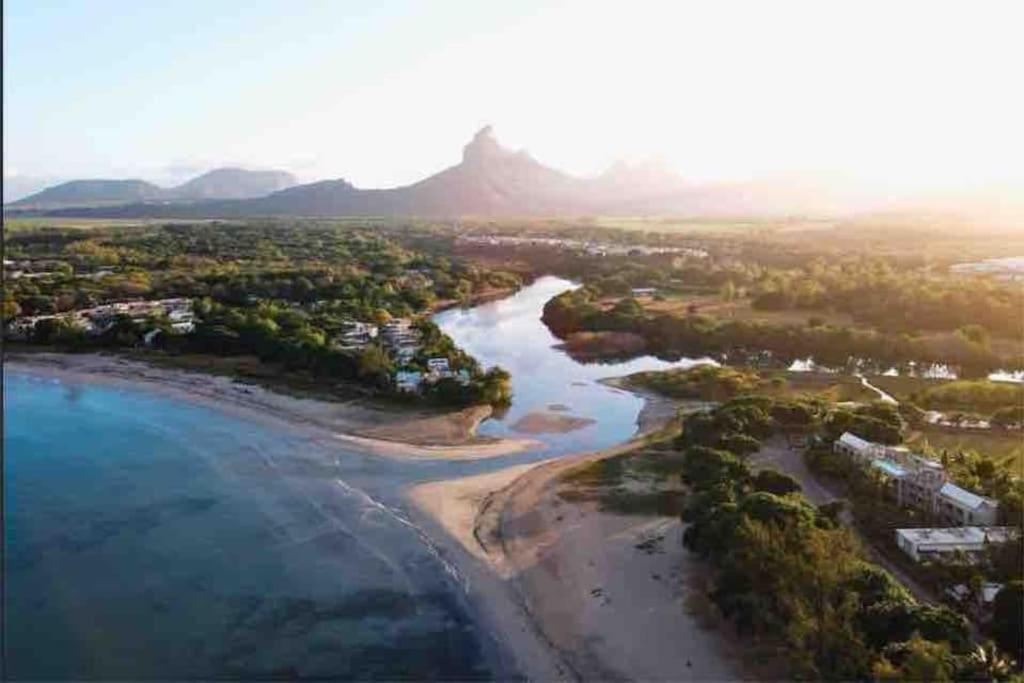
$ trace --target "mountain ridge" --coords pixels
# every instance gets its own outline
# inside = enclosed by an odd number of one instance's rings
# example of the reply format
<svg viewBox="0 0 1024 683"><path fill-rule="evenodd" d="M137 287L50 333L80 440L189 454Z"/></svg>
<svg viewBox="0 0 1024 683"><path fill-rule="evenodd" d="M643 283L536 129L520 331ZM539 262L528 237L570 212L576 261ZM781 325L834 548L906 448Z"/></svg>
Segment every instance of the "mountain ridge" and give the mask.
<svg viewBox="0 0 1024 683"><path fill-rule="evenodd" d="M123 205L138 202L197 201L228 199L248 199L258 197L295 185L297 180L288 172L275 170L256 171L233 167L221 167L204 173L176 186L162 187L151 182L138 179L84 179L67 181L44 189L6 205L12 208L56 209L74 207Z"/></svg>
<svg viewBox="0 0 1024 683"><path fill-rule="evenodd" d="M463 148L460 162L408 185L384 189L362 189L339 177L297 185L288 173L217 169L175 188L163 189L144 181L72 181L5 206L5 214L36 213L52 216L112 218L204 218L261 216L413 216L455 218L462 216L503 217L529 216L660 215L724 218L751 216L837 215L894 210L913 205L908 198L883 193L876 196L861 195L820 178L695 184L657 163L616 164L596 177L577 177L540 163L524 151L508 150L499 144L490 125L480 129ZM268 173L265 185L256 184L233 196L221 187L219 177L231 172L246 174L249 179ZM95 198L91 205L81 199L91 183L120 183L118 198ZM40 202L62 188L61 203ZM951 202L954 209L966 203L962 199Z"/></svg>

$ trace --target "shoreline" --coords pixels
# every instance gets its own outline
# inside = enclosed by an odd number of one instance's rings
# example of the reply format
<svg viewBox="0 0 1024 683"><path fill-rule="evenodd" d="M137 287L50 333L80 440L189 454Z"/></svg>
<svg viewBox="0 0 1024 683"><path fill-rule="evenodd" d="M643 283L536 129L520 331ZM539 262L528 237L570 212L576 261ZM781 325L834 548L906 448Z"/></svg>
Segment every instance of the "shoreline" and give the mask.
<svg viewBox="0 0 1024 683"><path fill-rule="evenodd" d="M473 476L414 484L402 493L412 518L467 578L467 599L494 648L495 671L514 672L532 680L624 677L612 663L618 663L622 648L596 646L581 639L583 626L559 616L561 610L591 609L580 598L579 576L571 572L564 578L544 574L553 556L565 559L568 552L602 552L603 545L588 538L581 544L570 535L574 529L551 516L552 493L562 473L583 463L615 456L637 447L668 426L681 404L645 391L623 387L615 378L600 381L618 390L631 392L644 399L633 438L605 449L512 466ZM381 418L416 426L415 411L381 409L357 402L337 403L287 396L226 377L166 368L112 355L86 354L5 354L6 370L68 382L83 382L148 391L296 431L319 440L381 456L402 459L475 460L528 451L540 443L529 439L488 440L469 444L441 446L384 440L359 433ZM610 623L626 634L644 626L627 607L624 619L616 611L601 618L585 610L587 628ZM631 560L642 560L628 541L619 552L630 552L624 574L648 571ZM488 410L462 417L469 434L489 414ZM523 530L524 520L539 521L546 514L549 528ZM694 628L681 608L671 615L686 629ZM656 595L668 605L678 605L678 594ZM438 419L435 412L421 419ZM708 638L697 633L698 642Z"/></svg>
<svg viewBox="0 0 1024 683"><path fill-rule="evenodd" d="M144 391L207 407L262 423L268 423L319 438L336 441L340 447L356 447L372 454L391 458L423 460L476 460L525 452L543 444L531 439L476 437L476 426L492 412L485 406L476 406L450 413L377 406L364 401L332 402L319 399L294 397L223 376L164 367L114 355L46 353L19 354L6 352L3 359L5 370L64 381L87 383ZM437 431L439 436L423 438L414 436L423 431ZM378 431L387 431L389 439L376 435Z"/></svg>
<svg viewBox="0 0 1024 683"><path fill-rule="evenodd" d="M735 679L747 677L734 636L703 605L699 586L705 579L702 566L681 547L682 524L678 519L652 516L629 517L601 511L591 503L567 503L556 494L562 475L575 467L628 452L661 435L667 435L678 408L702 406L674 401L642 390L626 389L616 377L601 382L642 397L646 403L637 418L637 432L626 442L597 451L578 453L479 475L418 484L406 490L406 497L419 516L446 536L447 546L484 577L483 602L495 635L503 638L528 679L549 680L553 657L561 678L614 680L631 679ZM634 641L637 632L648 632L651 624L658 626L644 643ZM536 642L542 643L550 657L536 660ZM655 552L636 550L646 543L660 544ZM614 595L617 607L608 610ZM529 633L530 643L520 642Z"/></svg>

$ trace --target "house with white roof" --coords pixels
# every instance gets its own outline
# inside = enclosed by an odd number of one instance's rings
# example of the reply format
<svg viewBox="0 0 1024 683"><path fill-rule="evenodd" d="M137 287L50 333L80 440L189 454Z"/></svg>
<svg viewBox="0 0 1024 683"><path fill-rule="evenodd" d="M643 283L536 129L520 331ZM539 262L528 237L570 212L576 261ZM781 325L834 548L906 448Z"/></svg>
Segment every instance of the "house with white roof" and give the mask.
<svg viewBox="0 0 1024 683"><path fill-rule="evenodd" d="M394 378L396 390L400 392L409 393L413 393L418 392L423 380L423 374L418 371L400 371L396 372Z"/></svg>
<svg viewBox="0 0 1024 683"><path fill-rule="evenodd" d="M430 372L435 373L442 374L451 372L448 358L440 357L436 357L427 359L427 367Z"/></svg>
<svg viewBox="0 0 1024 683"><path fill-rule="evenodd" d="M935 513L954 524L967 525L992 525L997 521L998 511L998 503L991 499L968 491L950 482L945 482L938 491L935 503Z"/></svg>
<svg viewBox="0 0 1024 683"><path fill-rule="evenodd" d="M989 545L1005 543L1014 539L1019 532L1015 527L991 527L967 526L965 527L897 529L895 533L897 545L909 556L917 562L937 557L948 556L958 552L971 556L980 553Z"/></svg>
<svg viewBox="0 0 1024 683"><path fill-rule="evenodd" d="M872 460L878 457L876 444L861 438L849 432L844 432L834 444L833 448L835 452L845 454L861 460Z"/></svg>

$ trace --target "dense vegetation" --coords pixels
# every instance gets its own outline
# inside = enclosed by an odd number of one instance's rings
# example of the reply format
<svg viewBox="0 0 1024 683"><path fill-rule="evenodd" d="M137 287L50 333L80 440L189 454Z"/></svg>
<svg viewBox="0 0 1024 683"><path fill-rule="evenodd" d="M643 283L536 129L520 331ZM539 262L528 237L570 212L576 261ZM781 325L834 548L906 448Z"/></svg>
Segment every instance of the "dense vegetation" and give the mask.
<svg viewBox="0 0 1024 683"><path fill-rule="evenodd" d="M949 266L968 259L1005 255L1008 244L1020 244L1019 237L965 231L955 236L942 232L939 225L855 225L803 232L762 221L730 226L651 220L645 223L646 231L607 229L584 223L576 225L534 224L529 228L489 225L474 228L490 235L540 235L552 240L561 238L687 249L678 253L597 254L584 250L536 245L463 247L475 259L527 269L535 274L550 272L580 280L585 287L553 300L545 312L545 322L563 340L576 332L627 331L643 335L647 351L666 356L713 354L748 360L784 362L811 357L824 366L844 367L862 361L887 367L915 363L952 365L966 374L983 374L997 368L1024 368L1024 290L1017 283L992 277L960 275ZM633 297L635 288L655 288L654 296Z"/></svg>
<svg viewBox="0 0 1024 683"><path fill-rule="evenodd" d="M962 616L946 607L920 604L888 572L866 561L856 537L839 522L840 505L816 507L804 499L794 481L777 473L753 475L744 458L751 446L785 425L803 424L837 430L836 417L821 413L821 406L812 402L780 403L765 397L737 398L707 413L697 413L685 419L679 444L683 451L682 478L690 488L682 518L689 524L683 540L688 548L710 561L717 571L712 599L742 632L783 641L794 678L940 680L1006 677L1005 662L971 650L968 624ZM1012 631L1002 639L1017 637Z"/></svg>
<svg viewBox="0 0 1024 683"><path fill-rule="evenodd" d="M6 323L17 317L70 312L114 301L184 297L193 299L197 325L193 334L160 336L164 352L254 356L286 373L303 372L328 387L335 382L353 382L376 391L389 391L392 374L400 365L377 343L356 351L340 349L337 339L347 319L382 323L394 317L418 317L444 301L464 302L476 295L520 285L517 275L484 269L412 248L404 232L322 222L249 221L244 223L178 224L98 228L87 230L44 228L16 231L6 238L6 256L28 270L29 275L7 278L2 312ZM431 386L426 395L454 404L508 401L508 376L499 369L486 373L425 318L416 324L423 338L419 352L403 367L423 370L427 357L448 357L452 370L467 369L474 379L467 387L446 379ZM30 342L72 349L138 347L145 327L160 327L162 322L121 320L100 336L90 336L57 318L38 324Z"/></svg>
<svg viewBox="0 0 1024 683"><path fill-rule="evenodd" d="M777 397L792 396L814 396L837 402L875 399L877 395L865 387L858 378L835 374L776 371L756 371L750 368L701 364L690 368L636 373L628 377L628 383L632 386L648 389L672 398L707 401L723 401L743 394L756 393Z"/></svg>
<svg viewBox="0 0 1024 683"><path fill-rule="evenodd" d="M692 311L680 312L649 311L637 299L627 296L619 299L610 307L603 305L606 291L594 286L587 286L555 297L545 306L543 320L553 333L563 338L581 331L629 331L645 338L647 350L666 357L712 355L724 358L758 362L769 359L782 366L808 357L825 366L845 367L865 361L884 368L908 363L947 364L959 367L965 372L983 374L1004 367L1017 367L1022 359L1002 357L986 346L963 335L941 345L906 334L891 334L873 330L823 324L797 325L738 319L722 319Z"/></svg>

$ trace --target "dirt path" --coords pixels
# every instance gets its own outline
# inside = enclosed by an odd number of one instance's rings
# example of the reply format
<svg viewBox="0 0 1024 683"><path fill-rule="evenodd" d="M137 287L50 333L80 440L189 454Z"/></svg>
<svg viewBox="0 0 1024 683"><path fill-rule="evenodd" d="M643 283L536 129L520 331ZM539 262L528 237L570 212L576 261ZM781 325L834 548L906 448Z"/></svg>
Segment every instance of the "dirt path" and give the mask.
<svg viewBox="0 0 1024 683"><path fill-rule="evenodd" d="M794 478L802 486L802 492L808 500L817 505L827 504L844 498L819 481L808 468L800 451L788 446L784 439L776 437L765 442L761 450L750 457L749 463L754 468L772 467ZM932 592L911 577L899 566L883 554L874 549L869 539L859 532L850 509L843 509L839 519L855 532L862 541L871 561L881 566L898 578L919 601L929 603L938 602Z"/></svg>

